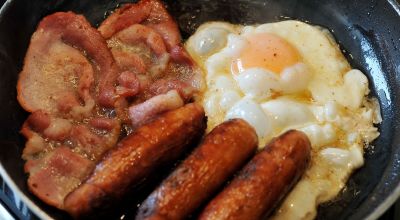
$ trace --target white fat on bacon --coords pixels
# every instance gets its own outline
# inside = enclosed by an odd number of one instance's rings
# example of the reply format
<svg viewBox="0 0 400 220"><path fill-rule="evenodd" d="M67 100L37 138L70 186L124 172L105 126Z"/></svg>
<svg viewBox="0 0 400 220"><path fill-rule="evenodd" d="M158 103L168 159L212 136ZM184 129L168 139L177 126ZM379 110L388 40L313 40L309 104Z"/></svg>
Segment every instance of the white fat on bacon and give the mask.
<svg viewBox="0 0 400 220"><path fill-rule="evenodd" d="M137 127L147 122L156 116L164 112L182 107L184 105L184 101L176 90L171 90L164 94L158 95L151 98L142 103L129 107L129 116L131 120L133 127Z"/></svg>
<svg viewBox="0 0 400 220"><path fill-rule="evenodd" d="M68 121L70 120L59 118L51 118L49 127L46 128L43 132L44 135L52 140L59 140L61 141L65 139L69 134L72 128L72 124Z"/></svg>

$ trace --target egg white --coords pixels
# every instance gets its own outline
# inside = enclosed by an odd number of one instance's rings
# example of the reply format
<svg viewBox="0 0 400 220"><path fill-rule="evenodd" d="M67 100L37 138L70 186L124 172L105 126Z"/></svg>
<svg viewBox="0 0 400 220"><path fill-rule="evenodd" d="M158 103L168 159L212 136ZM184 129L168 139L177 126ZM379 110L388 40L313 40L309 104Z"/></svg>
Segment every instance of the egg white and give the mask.
<svg viewBox="0 0 400 220"><path fill-rule="evenodd" d="M289 129L297 129L303 131L310 139L312 146L311 165L298 183L288 195L271 219L313 219L316 215L316 208L318 204L331 200L344 187L350 174L364 163L363 155L365 143L369 143L380 135L374 124L381 121L378 102L374 99L368 99L368 79L361 71L351 68L329 31L321 28L298 21L290 20L253 26L243 26L220 22L204 23L198 30L185 44L186 48L205 73L207 88L198 101L204 105L208 120L208 131L225 120L232 118L242 118L254 127L258 135L261 149L272 138L281 134ZM232 61L238 58L241 52L249 43L245 37L258 33L270 33L281 37L293 46L300 53L301 61L295 65L286 67L281 73L275 73L262 67L252 67L233 75L231 67Z"/></svg>

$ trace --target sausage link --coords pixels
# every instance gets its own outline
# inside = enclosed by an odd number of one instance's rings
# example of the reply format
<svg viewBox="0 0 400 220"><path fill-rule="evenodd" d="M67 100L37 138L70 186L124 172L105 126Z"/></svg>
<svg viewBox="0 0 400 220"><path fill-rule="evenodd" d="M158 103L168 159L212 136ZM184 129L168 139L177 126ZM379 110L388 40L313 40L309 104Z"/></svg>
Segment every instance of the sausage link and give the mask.
<svg viewBox="0 0 400 220"><path fill-rule="evenodd" d="M258 139L254 129L242 119L234 119L225 122L214 128L205 138L201 145L196 148L188 158L183 161L171 175L166 179L162 183L142 204L136 218L137 220L148 219L172 219L177 220L185 218L215 193L223 184L230 177L248 161L254 154L258 144Z"/></svg>
<svg viewBox="0 0 400 220"><path fill-rule="evenodd" d="M201 137L205 129L206 123L204 111L202 107L196 104L188 104L178 109L167 112L148 124L139 128L133 133L121 141L114 149L110 150L100 163L96 167L91 176L80 186L66 197L64 201L65 210L71 214L74 218L81 218L89 215L95 212L101 212L104 208L109 206L119 200L126 194L133 191L132 189L156 170L177 159L192 145L194 140Z"/></svg>
<svg viewBox="0 0 400 220"><path fill-rule="evenodd" d="M272 141L247 164L226 188L209 203L200 215L199 220L226 220L241 219L251 220L262 219L268 216L281 199L288 193L291 188L298 180L304 172L310 160L310 143L306 135L299 131L292 130L285 133Z"/></svg>

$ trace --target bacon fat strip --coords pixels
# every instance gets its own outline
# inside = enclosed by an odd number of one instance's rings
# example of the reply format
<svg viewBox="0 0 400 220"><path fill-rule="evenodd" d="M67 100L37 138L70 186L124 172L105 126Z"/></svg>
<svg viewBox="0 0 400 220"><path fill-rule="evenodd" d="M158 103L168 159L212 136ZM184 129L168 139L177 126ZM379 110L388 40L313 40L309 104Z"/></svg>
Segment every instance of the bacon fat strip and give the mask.
<svg viewBox="0 0 400 220"><path fill-rule="evenodd" d="M197 147L191 155L180 164L177 168L141 205L136 220L149 219L172 219L177 220L185 218L209 198L254 154L258 144L258 138L253 128L246 122L240 119L235 119L225 122L214 128L205 138L201 145Z"/></svg>
<svg viewBox="0 0 400 220"><path fill-rule="evenodd" d="M64 201L65 210L69 212L75 218L87 216L94 212L101 210L119 200L133 189L133 187L142 181L157 169L168 163L175 161L185 152L195 139L200 138L205 129L205 116L203 108L196 104L188 104L178 109L165 113L153 121L139 128L133 133L123 140L103 158L87 181L66 197Z"/></svg>
<svg viewBox="0 0 400 220"><path fill-rule="evenodd" d="M225 189L220 193L208 204L199 217L200 220L207 220L242 219L251 220L262 219L268 216L273 209L299 179L304 172L310 159L310 142L305 134L299 131L291 130L278 137L271 142L248 163Z"/></svg>

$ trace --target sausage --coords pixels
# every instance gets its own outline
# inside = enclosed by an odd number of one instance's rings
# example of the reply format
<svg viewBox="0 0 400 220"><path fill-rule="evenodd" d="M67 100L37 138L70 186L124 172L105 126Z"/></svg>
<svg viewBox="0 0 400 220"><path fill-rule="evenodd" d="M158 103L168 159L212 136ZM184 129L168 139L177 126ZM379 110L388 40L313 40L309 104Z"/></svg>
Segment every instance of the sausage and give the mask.
<svg viewBox="0 0 400 220"><path fill-rule="evenodd" d="M225 122L216 127L207 135L202 143L191 153L189 157L180 164L173 173L168 176L162 183L142 204L136 217L137 220L148 219L172 219L177 220L186 218L191 213L214 194L229 178L253 156L257 148L258 143L258 139L254 129L246 122L240 119L234 119Z"/></svg>
<svg viewBox="0 0 400 220"><path fill-rule="evenodd" d="M217 195L205 208L199 216L199 220L208 220L243 219L250 220L263 219L267 217L279 202L289 191L302 175L307 167L310 159L310 142L305 134L299 131L294 130L290 130L272 141L247 164L224 190Z"/></svg>
<svg viewBox="0 0 400 220"><path fill-rule="evenodd" d="M133 191L135 187L156 170L161 168L166 164L178 159L192 145L195 140L201 137L206 127L206 123L204 111L202 107L196 104L188 104L178 109L167 112L148 124L141 127L117 144L117 146L108 152L89 177L85 182L67 196L64 202L64 207L67 212L75 218L83 218L100 212L122 199L124 195Z"/></svg>

